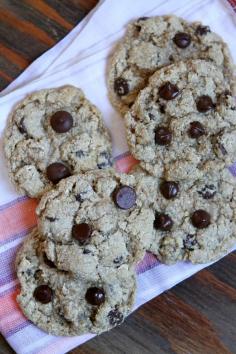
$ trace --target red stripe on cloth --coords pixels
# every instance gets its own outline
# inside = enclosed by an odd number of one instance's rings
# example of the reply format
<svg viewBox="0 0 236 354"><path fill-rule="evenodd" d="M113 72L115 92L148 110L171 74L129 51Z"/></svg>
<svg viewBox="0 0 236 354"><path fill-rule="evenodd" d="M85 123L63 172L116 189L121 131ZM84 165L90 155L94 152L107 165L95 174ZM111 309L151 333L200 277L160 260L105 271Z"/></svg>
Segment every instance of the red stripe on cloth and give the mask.
<svg viewBox="0 0 236 354"><path fill-rule="evenodd" d="M138 164L138 160L137 160L133 157L130 155L126 157L121 159L122 160L117 160L115 164L116 170L119 172L128 173L131 169L133 167Z"/></svg>
<svg viewBox="0 0 236 354"><path fill-rule="evenodd" d="M5 335L10 331L14 330L14 328L18 327L26 321L26 319L19 307L16 301L16 298L19 292L19 289L14 290L16 291L11 292L0 298L0 330L3 335Z"/></svg>
<svg viewBox="0 0 236 354"><path fill-rule="evenodd" d="M0 213L0 241L6 241L14 235L19 233L26 229L30 229L32 227L36 224L36 218L35 209L37 205L37 201L34 199L27 199L16 203L16 204L12 205L6 209L2 210Z"/></svg>
<svg viewBox="0 0 236 354"><path fill-rule="evenodd" d="M228 2L232 7L235 12L236 12L236 0L227 0Z"/></svg>

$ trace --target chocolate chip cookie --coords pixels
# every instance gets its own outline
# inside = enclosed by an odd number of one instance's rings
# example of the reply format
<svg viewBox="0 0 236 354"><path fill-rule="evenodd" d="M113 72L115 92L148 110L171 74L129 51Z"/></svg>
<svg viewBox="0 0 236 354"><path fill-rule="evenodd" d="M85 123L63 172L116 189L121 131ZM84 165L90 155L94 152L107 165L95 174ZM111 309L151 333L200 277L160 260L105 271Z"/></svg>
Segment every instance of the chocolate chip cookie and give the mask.
<svg viewBox="0 0 236 354"><path fill-rule="evenodd" d="M227 167L234 162L236 157L236 104L229 87L222 74L214 64L203 60L191 60L186 62L182 62L165 67L157 71L150 79L149 85L140 92L132 108L125 116L128 143L133 156L140 161L141 166L151 174L158 177L165 177L168 181L174 178L178 180L191 179L195 180L203 176L202 167L206 161L224 162Z"/></svg>
<svg viewBox="0 0 236 354"><path fill-rule="evenodd" d="M204 263L216 260L225 255L236 244L236 184L235 177L225 168L223 163L208 162L204 166L202 179L180 181L176 178L169 180L155 178L156 182L155 190L152 191L153 199L153 209L155 213L155 220L153 224L154 233L150 248L147 250L153 253L163 262L168 264L183 260L188 260L194 263ZM139 175L146 172L137 167L136 171Z"/></svg>
<svg viewBox="0 0 236 354"><path fill-rule="evenodd" d="M8 165L10 177L19 192L34 197L39 197L60 180L76 173L97 168L101 169L111 166L111 140L102 120L100 112L85 97L81 90L72 86L66 86L58 88L41 90L28 96L16 106L9 120L5 133L4 147Z"/></svg>
<svg viewBox="0 0 236 354"><path fill-rule="evenodd" d="M143 177L115 173L113 170L96 170L80 175L75 175L59 183L57 187L45 194L42 198L37 209L39 227L40 231L46 238L44 246L48 259L55 263L59 269L68 270L74 273L78 272L88 279L92 277L97 268L101 265L105 267L117 269L125 264L132 264L142 259L146 250L149 246L152 238L152 228L154 220L154 213L149 208L149 196L150 184L155 183L154 179L147 178L147 183Z"/></svg>
<svg viewBox="0 0 236 354"><path fill-rule="evenodd" d="M188 59L205 59L213 62L223 74L229 85L231 90L235 93L235 88L234 67L228 47L218 35L212 32L210 28L199 23L201 22L189 23L182 19L175 16L157 16L159 17L141 18L128 25L128 28L124 38L115 49L111 59L108 74L108 79L109 95L112 103L121 113L125 113L134 102L139 91L146 86L149 77L158 69L167 65Z"/></svg>
<svg viewBox="0 0 236 354"><path fill-rule="evenodd" d="M49 260L43 252L41 245L43 240L36 228L27 239L18 254L16 262L17 274L21 288L17 300L26 317L43 330L54 335L74 336L89 332L96 333L100 333L108 330L122 323L124 319L131 311L134 303L136 286L135 275L134 270L127 265L123 265L117 269L100 266L93 274L93 279L87 279L83 277L78 272L75 278L70 272L58 270L53 262Z"/></svg>

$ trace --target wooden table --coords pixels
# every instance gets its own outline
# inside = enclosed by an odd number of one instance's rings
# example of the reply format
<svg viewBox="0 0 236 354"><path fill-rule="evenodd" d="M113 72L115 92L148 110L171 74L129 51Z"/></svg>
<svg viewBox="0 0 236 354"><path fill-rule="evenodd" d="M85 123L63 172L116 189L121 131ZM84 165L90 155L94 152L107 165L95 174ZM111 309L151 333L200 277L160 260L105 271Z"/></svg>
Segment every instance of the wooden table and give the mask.
<svg viewBox="0 0 236 354"><path fill-rule="evenodd" d="M113 330L94 339L71 352L75 354L148 354L152 353L159 354L169 353L188 354L223 354L236 353L236 253L233 253L208 269L201 272L145 305L129 317L122 326ZM51 47L68 33L96 4L97 0L0 0L0 89L4 88L15 78L37 57ZM0 336L0 353L8 354L13 352Z"/></svg>

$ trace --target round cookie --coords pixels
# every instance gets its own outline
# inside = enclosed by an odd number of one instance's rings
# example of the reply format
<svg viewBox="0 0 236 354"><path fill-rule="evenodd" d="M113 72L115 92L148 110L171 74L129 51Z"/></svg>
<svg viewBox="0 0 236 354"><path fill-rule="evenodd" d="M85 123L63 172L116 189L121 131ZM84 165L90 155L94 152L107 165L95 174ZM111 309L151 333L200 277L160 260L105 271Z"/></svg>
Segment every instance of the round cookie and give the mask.
<svg viewBox="0 0 236 354"><path fill-rule="evenodd" d="M223 72L226 79L230 84L231 88L235 93L235 86L234 67L228 47L218 35L212 32L208 26L204 26L199 22L189 23L182 19L175 16L157 16L159 17L141 18L128 25L128 28L124 38L117 46L111 59L108 74L108 79L109 95L112 103L121 113L125 113L133 103L139 91L145 87L150 76L157 70L167 65L188 59L205 59L211 61L217 65L219 71Z"/></svg>
<svg viewBox="0 0 236 354"><path fill-rule="evenodd" d="M142 167L154 176L170 179L174 177L178 179L194 179L201 178L202 174L201 166L208 160L213 160L217 162L223 161L227 167L235 161L236 153L236 103L222 74L214 64L203 60L193 60L169 66L159 70L150 78L149 85L141 91L130 111L125 116L127 139L132 155L139 160Z"/></svg>
<svg viewBox="0 0 236 354"><path fill-rule="evenodd" d="M236 241L236 182L229 170L225 169L223 163L216 164L213 162L209 162L204 165L204 176L202 179L185 181L179 181L175 179L167 181L163 179L155 178L156 182L155 190L152 191L153 197L153 209L155 213L155 220L153 226L153 240L149 249L146 249L153 253L163 262L168 264L183 260L188 260L194 263L204 263L216 260L225 255L235 245ZM146 173L139 168L135 172L139 174Z"/></svg>
<svg viewBox="0 0 236 354"><path fill-rule="evenodd" d="M111 166L111 142L110 137L103 123L101 113L85 97L81 90L71 85L58 88L41 90L28 96L16 106L10 117L5 133L4 146L10 177L19 192L34 197L39 197L61 179L67 177L72 174L98 168L105 168Z"/></svg>
<svg viewBox="0 0 236 354"><path fill-rule="evenodd" d="M75 175L59 183L57 187L44 195L41 200L37 209L39 227L40 231L46 238L44 246L47 257L56 264L58 268L69 270L74 273L78 272L87 278L91 278L99 265L111 268L118 268L124 264L132 264L141 260L151 243L154 214L149 208L149 191L151 187L148 183L155 183L154 179L147 179L147 183L144 177L116 173L112 170L107 169L88 172L82 175Z"/></svg>
<svg viewBox="0 0 236 354"><path fill-rule="evenodd" d="M35 228L24 243L17 256L16 265L18 278L20 282L21 289L17 299L20 306L26 317L43 330L54 335L74 336L89 332L96 333L100 333L108 330L122 323L126 316L131 312L135 298L136 283L134 270L126 265L121 266L118 270L105 267L99 267L94 274L93 279L89 280L80 276L79 274L75 277L69 272L58 270L54 264L48 260L42 252L41 243L43 239Z"/></svg>

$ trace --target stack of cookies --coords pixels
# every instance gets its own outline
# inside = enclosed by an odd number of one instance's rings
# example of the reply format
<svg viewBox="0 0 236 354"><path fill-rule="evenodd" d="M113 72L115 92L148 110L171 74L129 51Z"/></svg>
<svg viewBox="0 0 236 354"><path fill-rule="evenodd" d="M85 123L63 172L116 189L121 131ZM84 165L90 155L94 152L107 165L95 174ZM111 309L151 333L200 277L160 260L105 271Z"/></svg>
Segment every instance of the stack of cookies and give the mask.
<svg viewBox="0 0 236 354"><path fill-rule="evenodd" d="M189 23L174 16L162 16L151 18L141 18L129 25L125 36L115 49L109 66L108 81L110 100L124 117L128 142L132 155L141 162L128 174L117 173L113 167L111 140L98 109L87 100L80 89L70 86L36 92L20 102L11 115L5 134L5 152L10 178L19 192L40 199L37 209L38 225L27 238L17 256L16 265L21 288L18 301L25 315L43 330L56 335L77 335L88 332L100 333L120 324L131 311L134 303L136 290L135 267L147 251L152 252L164 263L174 263L181 260L202 263L217 259L224 255L236 243L236 196L234 179L228 169L236 157L236 110L233 65L228 48L221 38L199 23Z"/></svg>

